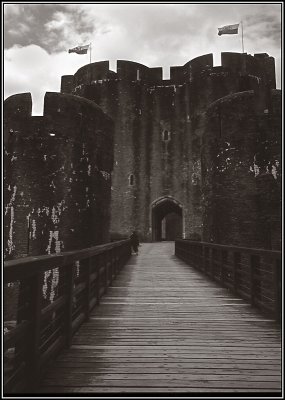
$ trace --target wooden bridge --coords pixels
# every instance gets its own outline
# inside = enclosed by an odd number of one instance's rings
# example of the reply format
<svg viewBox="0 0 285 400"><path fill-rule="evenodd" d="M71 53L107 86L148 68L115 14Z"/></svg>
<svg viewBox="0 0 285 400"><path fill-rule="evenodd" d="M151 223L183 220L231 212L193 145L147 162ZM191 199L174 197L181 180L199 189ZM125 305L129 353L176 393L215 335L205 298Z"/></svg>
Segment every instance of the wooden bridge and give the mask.
<svg viewBox="0 0 285 400"><path fill-rule="evenodd" d="M4 337L5 352L5 393L36 393L48 396L52 393L70 394L141 393L229 393L244 392L281 394L281 340L280 336L281 258L280 252L232 247L185 240L176 241L175 251L173 242L142 244L138 256L130 256L130 244L128 240L78 251L6 262L4 277L8 290L18 292L17 321ZM48 296L47 272L56 270L57 285L52 298Z"/></svg>

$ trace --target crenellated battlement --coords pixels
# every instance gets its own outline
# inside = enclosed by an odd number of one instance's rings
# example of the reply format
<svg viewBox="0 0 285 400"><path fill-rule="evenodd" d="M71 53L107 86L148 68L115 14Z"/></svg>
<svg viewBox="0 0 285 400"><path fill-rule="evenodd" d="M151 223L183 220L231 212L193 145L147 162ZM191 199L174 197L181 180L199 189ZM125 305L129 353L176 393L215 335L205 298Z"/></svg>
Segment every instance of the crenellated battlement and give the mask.
<svg viewBox="0 0 285 400"><path fill-rule="evenodd" d="M30 117L32 114L32 98L31 93L19 93L21 94L17 94L9 96L5 101L4 105L5 113L5 117L9 115L10 117L25 118Z"/></svg>
<svg viewBox="0 0 285 400"><path fill-rule="evenodd" d="M275 73L275 65L274 58L265 53L251 55L246 53L223 52L221 55L221 66L213 66L213 54L208 54L197 57L189 61L184 66L170 66L170 78L167 82L175 85L190 82L202 76L214 74L229 74L241 76L251 76L266 81L270 88L276 88ZM82 67L73 75L62 76L61 89L61 93L71 93L86 85L102 84L103 82L120 80L123 81L140 81L143 83L154 85L166 83L162 77L162 67L149 68L145 65L131 61L123 60L117 60L117 72L109 70L109 61L102 61L89 64Z"/></svg>
<svg viewBox="0 0 285 400"><path fill-rule="evenodd" d="M54 92L46 92L44 99L44 109L43 116L32 116L32 98L31 93L22 93L8 97L4 103L4 144L8 143L9 140L20 132L23 139L25 136L34 137L39 134L42 138L51 136L55 136L53 140L66 138L71 139L76 139L77 131L74 127L78 127L83 123L91 129L95 128L97 124L103 126L106 133L110 132L108 140L112 141L113 120L106 115L98 105L91 101L82 97Z"/></svg>
<svg viewBox="0 0 285 400"><path fill-rule="evenodd" d="M47 117L66 116L69 118L73 115L81 115L90 113L91 116L95 110L97 115L101 114L111 122L111 118L105 115L101 108L98 105L91 101L82 97L69 94L54 92L46 92L44 98L44 108L43 117ZM4 102L5 120L10 119L14 116L18 118L41 118L37 116L32 116L32 98L31 93L21 93L9 96Z"/></svg>
<svg viewBox="0 0 285 400"><path fill-rule="evenodd" d="M246 54L227 52L222 52L221 55L221 61L222 67L226 68L230 70L235 73L238 73L244 75L250 75L258 77L262 79L267 82L272 89L276 89L275 67L275 63L274 58L269 56L265 53L250 55L251 54Z"/></svg>
<svg viewBox="0 0 285 400"><path fill-rule="evenodd" d="M151 83L157 81L162 81L162 67L154 68L150 68L142 64L137 63L124 60L117 60L117 78L122 80L137 81L142 81Z"/></svg>

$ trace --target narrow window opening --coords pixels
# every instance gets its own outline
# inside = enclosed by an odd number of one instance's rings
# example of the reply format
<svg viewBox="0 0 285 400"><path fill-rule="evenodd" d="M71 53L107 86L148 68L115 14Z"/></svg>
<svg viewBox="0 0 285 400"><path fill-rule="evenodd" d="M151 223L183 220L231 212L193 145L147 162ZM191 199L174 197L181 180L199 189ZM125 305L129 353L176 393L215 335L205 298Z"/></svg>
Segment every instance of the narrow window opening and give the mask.
<svg viewBox="0 0 285 400"><path fill-rule="evenodd" d="M170 132L168 130L164 130L162 134L162 137L164 141L166 141L170 140Z"/></svg>
<svg viewBox="0 0 285 400"><path fill-rule="evenodd" d="M140 80L140 72L138 68L137 71L137 80Z"/></svg>
<svg viewBox="0 0 285 400"><path fill-rule="evenodd" d="M132 186L134 185L134 176L135 175L131 174L129 176L129 185Z"/></svg>

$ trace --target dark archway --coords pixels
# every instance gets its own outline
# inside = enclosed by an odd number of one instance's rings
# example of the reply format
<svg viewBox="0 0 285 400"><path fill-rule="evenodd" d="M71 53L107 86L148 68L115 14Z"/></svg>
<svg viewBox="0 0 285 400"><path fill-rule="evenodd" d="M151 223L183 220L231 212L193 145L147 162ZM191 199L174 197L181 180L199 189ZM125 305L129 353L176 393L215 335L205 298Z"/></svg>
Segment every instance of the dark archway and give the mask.
<svg viewBox="0 0 285 400"><path fill-rule="evenodd" d="M163 240L172 241L178 238L182 238L183 222L182 210L182 206L175 200L171 198L168 197L157 200L152 206L152 241L161 241Z"/></svg>

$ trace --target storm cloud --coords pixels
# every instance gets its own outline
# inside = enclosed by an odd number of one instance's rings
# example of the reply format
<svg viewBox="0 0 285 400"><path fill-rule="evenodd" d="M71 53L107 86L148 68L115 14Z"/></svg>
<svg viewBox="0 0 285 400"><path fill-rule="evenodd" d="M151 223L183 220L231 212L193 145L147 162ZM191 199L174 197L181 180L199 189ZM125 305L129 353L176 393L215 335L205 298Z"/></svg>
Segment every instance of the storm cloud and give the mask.
<svg viewBox="0 0 285 400"><path fill-rule="evenodd" d="M35 113L41 113L41 100L45 90L58 91L62 74L74 74L79 67L89 62L89 55L68 54L68 48L92 42L92 61L110 60L112 69L116 69L116 59L125 59L142 63L151 67L162 66L164 70L164 78L168 77L170 66L184 64L193 58L206 53L213 53L216 66L220 61L220 53L224 51L241 52L241 35L217 35L218 27L243 21L245 51L250 54L265 52L274 57L276 62L277 83L280 87L281 61L281 4L264 3L218 4L155 4L85 3L81 4L4 4L4 42L5 50L4 69L5 96L22 91L32 91ZM20 79L13 79L16 75Z"/></svg>

